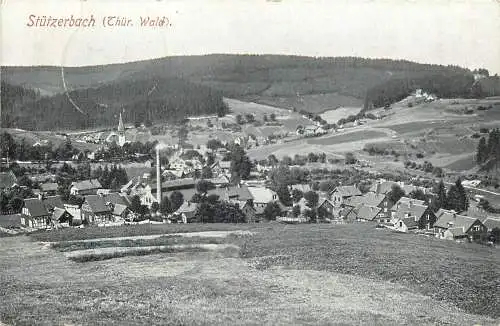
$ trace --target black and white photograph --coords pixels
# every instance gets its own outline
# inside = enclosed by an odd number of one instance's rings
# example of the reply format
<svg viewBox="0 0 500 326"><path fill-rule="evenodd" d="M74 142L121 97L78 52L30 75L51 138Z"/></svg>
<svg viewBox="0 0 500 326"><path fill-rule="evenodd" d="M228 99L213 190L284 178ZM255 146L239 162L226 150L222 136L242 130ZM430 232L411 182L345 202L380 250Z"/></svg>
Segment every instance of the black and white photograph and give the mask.
<svg viewBox="0 0 500 326"><path fill-rule="evenodd" d="M0 326L29 325L390 325L500 325L500 0L0 0Z"/></svg>

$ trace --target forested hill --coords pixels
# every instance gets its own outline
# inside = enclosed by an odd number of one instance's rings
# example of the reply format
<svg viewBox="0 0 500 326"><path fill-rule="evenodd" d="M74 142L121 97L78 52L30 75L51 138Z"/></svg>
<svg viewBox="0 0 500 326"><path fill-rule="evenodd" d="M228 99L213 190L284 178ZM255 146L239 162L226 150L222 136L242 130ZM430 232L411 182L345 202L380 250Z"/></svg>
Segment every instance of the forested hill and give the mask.
<svg viewBox="0 0 500 326"><path fill-rule="evenodd" d="M49 99L45 98L30 106L25 106L24 113L15 115L29 118L28 123L17 119L17 123L28 125L34 121L41 121L45 128L54 125L54 121L45 121L45 116L33 109L60 113L64 123L60 123L62 128L71 128L78 125L108 124L108 118L120 110L119 106L126 106L127 120L135 120L146 109L145 94L155 79L174 84L163 88L163 95L156 94L149 105L157 108L160 116L164 105L169 110L178 106L180 111L174 111L173 117L180 117L185 109L190 113L208 113L217 111L221 95L286 108L316 112L343 106L383 105L387 102L396 101L416 87L427 88L438 95L466 97L485 94L471 94L471 87L474 82L472 71L460 67L424 64L401 60L377 59L368 59L353 57L320 58L276 55L219 55L169 57L145 61L99 66L64 68L64 75L67 87L75 92L70 95L77 98L88 114L85 119L74 121L77 112L63 96L57 94L64 93L61 67L2 67L2 79L8 83L34 89L42 95L54 95ZM197 102L203 96L211 96L210 106L203 104L185 107L186 99L179 99L189 95ZM110 114L101 112L107 105L110 110ZM492 91L487 96L499 95ZM180 95L174 99L170 98L176 94ZM31 118L37 114L39 120ZM117 91L128 89L132 92ZM183 85L179 91L178 84Z"/></svg>
<svg viewBox="0 0 500 326"><path fill-rule="evenodd" d="M147 123L153 121L166 121L173 122L181 120L190 115L214 114L223 115L227 112L227 107L223 101L221 92L177 78L163 78L155 76L147 79L134 79L112 82L101 86L75 90L65 94L58 94L51 96L40 97L37 92L2 82L2 127L18 128L31 130L78 129L101 126L116 126L118 113L122 112L124 120L128 122ZM20 91L29 94L36 94L28 99L19 95Z"/></svg>

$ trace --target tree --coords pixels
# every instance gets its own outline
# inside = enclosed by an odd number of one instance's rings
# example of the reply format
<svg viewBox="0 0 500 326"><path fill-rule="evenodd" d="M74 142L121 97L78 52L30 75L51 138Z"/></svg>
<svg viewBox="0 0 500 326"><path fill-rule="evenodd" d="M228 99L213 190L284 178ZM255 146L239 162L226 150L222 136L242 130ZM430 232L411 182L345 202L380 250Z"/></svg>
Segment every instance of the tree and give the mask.
<svg viewBox="0 0 500 326"><path fill-rule="evenodd" d="M298 202L303 196L303 192L301 190L297 189L293 189L292 192L292 197L294 202Z"/></svg>
<svg viewBox="0 0 500 326"><path fill-rule="evenodd" d="M292 204L292 199L287 185L286 185L283 184L278 187L277 192L278 197L282 204L286 206L291 206Z"/></svg>
<svg viewBox="0 0 500 326"><path fill-rule="evenodd" d="M276 122L276 114L275 113L271 113L270 118L270 120L274 122L275 120Z"/></svg>
<svg viewBox="0 0 500 326"><path fill-rule="evenodd" d="M401 197L405 196L405 193L403 189L398 185L394 184L391 188L391 190L388 194L388 198L392 203L396 203Z"/></svg>
<svg viewBox="0 0 500 326"><path fill-rule="evenodd" d="M198 181L196 185L196 189L198 193L205 195L208 191L215 188L215 186L211 181L205 180L201 179L203 180Z"/></svg>
<svg viewBox="0 0 500 326"><path fill-rule="evenodd" d="M142 206L140 198L138 195L134 195L131 199L130 209L134 212L137 213L141 213L141 206Z"/></svg>
<svg viewBox="0 0 500 326"><path fill-rule="evenodd" d="M170 196L170 200L172 207L172 211L174 212L183 204L184 200L183 194L182 193L178 191L173 191Z"/></svg>
<svg viewBox="0 0 500 326"><path fill-rule="evenodd" d="M269 155L267 159L268 165L273 166L277 165L279 162L275 155L274 154L270 154L272 155Z"/></svg>
<svg viewBox="0 0 500 326"><path fill-rule="evenodd" d="M495 243L500 243L500 228L496 227L492 229L490 236L491 241Z"/></svg>
<svg viewBox="0 0 500 326"><path fill-rule="evenodd" d="M253 114L246 114L245 116L247 123L251 123L255 122L255 118Z"/></svg>
<svg viewBox="0 0 500 326"><path fill-rule="evenodd" d="M307 201L307 206L311 208L311 209L315 209L318 204L319 200L319 195L314 191L309 191L305 193L304 192L304 197Z"/></svg>
<svg viewBox="0 0 500 326"><path fill-rule="evenodd" d="M20 212L24 204L24 202L22 198L16 196L14 197L13 197L9 200L8 207L14 212Z"/></svg>
<svg viewBox="0 0 500 326"><path fill-rule="evenodd" d="M173 212L172 205L168 197L167 198L166 196L162 198L159 209L162 214L165 215L169 214Z"/></svg>
<svg viewBox="0 0 500 326"><path fill-rule="evenodd" d="M468 198L467 193L461 182L460 177L455 183L458 194L459 202L459 206L456 207L458 212L460 212L468 210L469 206L469 202Z"/></svg>
<svg viewBox="0 0 500 326"><path fill-rule="evenodd" d="M233 179L247 179L250 174L252 164L251 164L250 160L243 149L238 145L234 145L230 153L231 165L231 173Z"/></svg>
<svg viewBox="0 0 500 326"><path fill-rule="evenodd" d="M207 143L207 148L211 149L212 150L217 150L218 148L222 148L224 147L220 140L214 139L210 139Z"/></svg>
<svg viewBox="0 0 500 326"><path fill-rule="evenodd" d="M160 204L159 206L158 202L153 202L151 205L151 212L155 212L156 213L160 208Z"/></svg>
<svg viewBox="0 0 500 326"><path fill-rule="evenodd" d="M197 192L196 194L195 192L191 198L191 202L196 203L201 203L203 200L203 196L199 193Z"/></svg>
<svg viewBox="0 0 500 326"><path fill-rule="evenodd" d="M436 190L437 196L433 206L435 212L441 208L445 208L448 207L447 201L446 188L444 184L443 180L441 180L438 185L437 192Z"/></svg>
<svg viewBox="0 0 500 326"><path fill-rule="evenodd" d="M274 220L281 214L281 210L279 206L276 202L269 202L264 209L264 217L268 220Z"/></svg>
<svg viewBox="0 0 500 326"><path fill-rule="evenodd" d="M345 164L354 164L358 161L357 160L354 155L353 153L349 152L345 154Z"/></svg>
<svg viewBox="0 0 500 326"><path fill-rule="evenodd" d="M268 122L268 116L265 114L264 113L263 120L264 122Z"/></svg>
<svg viewBox="0 0 500 326"><path fill-rule="evenodd" d="M447 196L447 209L452 209L458 212L462 212L468 209L469 204L466 192L461 183L460 177L453 186L452 185L448 191Z"/></svg>
<svg viewBox="0 0 500 326"><path fill-rule="evenodd" d="M424 193L421 189L417 188L419 189L413 190L413 191L409 193L409 197L413 199L422 200L424 201L427 200L427 199Z"/></svg>
<svg viewBox="0 0 500 326"><path fill-rule="evenodd" d="M481 137L477 149L477 153L476 160L478 164L481 164L485 162L488 156L488 150L485 137Z"/></svg>
<svg viewBox="0 0 500 326"><path fill-rule="evenodd" d="M13 138L9 133L5 132L3 132L0 136L0 145L1 157L3 158L8 157L13 159L16 153L16 144Z"/></svg>
<svg viewBox="0 0 500 326"><path fill-rule="evenodd" d="M205 179L209 179L213 177L213 173L210 167L208 166L206 166L202 168L201 173L201 178Z"/></svg>
<svg viewBox="0 0 500 326"><path fill-rule="evenodd" d="M244 122L243 118L241 114L238 114L236 117L236 123L242 125L240 124L244 124Z"/></svg>
<svg viewBox="0 0 500 326"><path fill-rule="evenodd" d="M290 156L285 155L285 156L282 157L281 163L284 165L288 165L288 166L292 165L292 160Z"/></svg>

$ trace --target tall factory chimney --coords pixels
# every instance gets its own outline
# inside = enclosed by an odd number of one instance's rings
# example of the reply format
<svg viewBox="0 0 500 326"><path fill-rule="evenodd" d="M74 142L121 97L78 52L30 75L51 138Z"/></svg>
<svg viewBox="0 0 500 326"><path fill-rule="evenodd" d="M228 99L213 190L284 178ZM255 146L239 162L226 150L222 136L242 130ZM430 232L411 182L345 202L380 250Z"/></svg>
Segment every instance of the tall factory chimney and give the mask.
<svg viewBox="0 0 500 326"><path fill-rule="evenodd" d="M161 202L162 197L161 196L161 177L160 158L160 149L158 145L156 148L156 168L157 188L157 200L159 205Z"/></svg>

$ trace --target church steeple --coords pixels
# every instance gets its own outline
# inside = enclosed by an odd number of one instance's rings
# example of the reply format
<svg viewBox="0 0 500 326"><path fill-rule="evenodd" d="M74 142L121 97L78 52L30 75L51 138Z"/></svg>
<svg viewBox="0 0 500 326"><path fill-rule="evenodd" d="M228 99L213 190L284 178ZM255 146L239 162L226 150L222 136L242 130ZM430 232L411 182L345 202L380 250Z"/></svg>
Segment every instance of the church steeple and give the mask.
<svg viewBox="0 0 500 326"><path fill-rule="evenodd" d="M122 118L122 116L121 111L119 117L118 131L119 133L123 133L125 130Z"/></svg>

